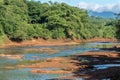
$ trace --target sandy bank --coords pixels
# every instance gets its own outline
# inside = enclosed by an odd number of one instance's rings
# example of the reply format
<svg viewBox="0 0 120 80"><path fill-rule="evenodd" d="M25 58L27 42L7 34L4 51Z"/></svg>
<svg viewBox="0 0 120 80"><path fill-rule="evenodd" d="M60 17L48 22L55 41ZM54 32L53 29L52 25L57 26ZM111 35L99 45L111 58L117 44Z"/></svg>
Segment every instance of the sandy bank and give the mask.
<svg viewBox="0 0 120 80"><path fill-rule="evenodd" d="M114 66L104 69L98 70L93 66L95 65L112 64L120 64L120 52L106 52L108 51L104 52L94 51L90 51L88 52L82 53L68 57L60 57L44 59L43 61L39 61L31 64L26 65L22 64L15 66L15 68L31 68L30 72L35 74L39 73L56 74L71 74L72 72L73 76L68 76L71 78L79 78L81 77L87 80L94 80L98 79L96 80L102 79L107 77L109 78L114 77L110 75L114 74L118 74L118 71L120 71L120 67L112 67ZM4 67L7 69L12 68L11 66L6 66L8 67ZM54 68L58 68L57 70L53 70L51 69ZM45 68L48 68L52 70L48 70L46 69L45 71ZM65 79L67 78L65 77L64 77ZM110 74L107 73L109 72Z"/></svg>
<svg viewBox="0 0 120 80"><path fill-rule="evenodd" d="M116 39L102 38L92 38L94 39L90 39L84 40L86 39L78 40L72 40L68 39L64 40L52 40L54 39L49 40L37 39L31 40L27 40L20 42L14 42L10 41L5 44L2 44L0 47L1 48L11 47L22 46L56 46L69 45L74 45L78 44L82 42L118 42L118 40Z"/></svg>
<svg viewBox="0 0 120 80"><path fill-rule="evenodd" d="M19 55L7 54L0 54L0 57L11 59L18 59L19 60L23 58L24 56L23 55Z"/></svg>
<svg viewBox="0 0 120 80"><path fill-rule="evenodd" d="M49 54L53 54L59 51L60 50L49 48L34 48L30 49L24 49L24 51L31 52L31 51L34 52L32 51L40 52L44 52Z"/></svg>

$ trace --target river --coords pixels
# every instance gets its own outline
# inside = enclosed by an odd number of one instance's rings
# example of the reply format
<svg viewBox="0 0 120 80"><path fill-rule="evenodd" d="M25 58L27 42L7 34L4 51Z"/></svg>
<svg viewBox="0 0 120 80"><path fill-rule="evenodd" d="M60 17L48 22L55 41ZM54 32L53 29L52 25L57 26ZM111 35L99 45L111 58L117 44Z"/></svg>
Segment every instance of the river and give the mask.
<svg viewBox="0 0 120 80"><path fill-rule="evenodd" d="M104 51L99 49L102 48L107 48L117 44L119 43L103 43L95 42L93 43L81 43L78 45L62 46L35 46L19 47L13 47L2 49L0 49L0 54L20 54L24 55L23 61L24 60L34 60L34 57L32 56L36 56L40 59L39 60L47 59L45 58L51 58L63 56L64 58L64 56L68 56L76 54L78 54L89 51ZM4 69L5 66L11 66L9 65L15 66L19 61L20 60L12 59L11 59L0 57L0 80L45 80L50 79L57 78L61 76L68 76L71 74L34 74L30 73L31 68L27 68L17 69L19 68L13 69ZM48 53L50 52L44 51L34 51L42 48L43 49L47 48L48 50L49 48L53 50L58 50L56 51L52 54ZM99 65L96 65L96 67L99 67ZM32 51L27 51L30 50ZM83 79L78 79L81 80Z"/></svg>

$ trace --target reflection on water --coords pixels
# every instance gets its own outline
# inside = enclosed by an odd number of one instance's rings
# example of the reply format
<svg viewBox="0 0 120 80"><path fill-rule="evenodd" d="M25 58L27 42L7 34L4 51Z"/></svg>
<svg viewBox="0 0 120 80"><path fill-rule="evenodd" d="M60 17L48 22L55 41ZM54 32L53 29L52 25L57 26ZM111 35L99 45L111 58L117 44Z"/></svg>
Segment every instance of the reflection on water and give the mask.
<svg viewBox="0 0 120 80"><path fill-rule="evenodd" d="M0 70L0 80L44 80L49 79L56 78L60 76L67 76L67 73L66 75L60 74L33 74L28 71L31 69L26 68L24 69L10 70L5 70L1 72Z"/></svg>
<svg viewBox="0 0 120 80"><path fill-rule="evenodd" d="M97 69L106 69L112 67L120 67L120 64L104 64L100 65L95 65L93 66Z"/></svg>
<svg viewBox="0 0 120 80"><path fill-rule="evenodd" d="M62 56L67 56L75 54L77 54L88 51L94 50L98 51L100 47L101 48L105 48L110 47L119 43L82 43L78 45L66 46L37 46L21 47L16 47L4 49L0 49L0 54L23 54L24 56L23 60L34 60L33 55L34 57L36 56L41 60L45 59L46 58L50 58ZM0 56L0 80L44 80L48 79L57 78L61 76L70 76L67 74L33 74L29 72L31 70L27 68L24 69L20 69L8 70L3 69L4 66L10 65L14 65L19 61L17 60L13 60L5 58L1 58ZM42 48L49 48L53 50L59 50L53 54L50 54L46 52L43 52L39 51L40 49L44 49ZM30 51L26 51L26 49L33 49ZM97 68L98 67L100 65L96 65ZM37 49L38 51L33 51ZM107 67L109 67L108 65ZM104 68L103 66L102 68ZM81 78L80 80L82 80Z"/></svg>

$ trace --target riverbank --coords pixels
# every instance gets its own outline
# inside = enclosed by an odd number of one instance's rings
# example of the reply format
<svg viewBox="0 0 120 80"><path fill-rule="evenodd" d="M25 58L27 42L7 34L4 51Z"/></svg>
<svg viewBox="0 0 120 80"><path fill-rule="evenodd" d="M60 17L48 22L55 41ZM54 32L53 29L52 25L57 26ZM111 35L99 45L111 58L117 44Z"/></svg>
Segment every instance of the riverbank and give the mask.
<svg viewBox="0 0 120 80"><path fill-rule="evenodd" d="M38 61L34 60L33 60L28 61L32 63L33 64L28 64L26 65L22 64L18 64L18 65L13 67L9 66L4 67L7 69L10 68L14 69L14 67L17 68L31 68L30 72L33 74L37 74L41 73L48 74L74 74L71 76L63 76L59 78L62 79L74 79L72 80L82 78L86 80L99 80L108 78L112 79L110 78L115 78L116 75L119 75L120 71L120 52L113 52L105 51L107 52L95 51L88 51L90 52L86 52L70 56L66 57L62 57L48 58L41 61L37 60ZM19 62L22 63L22 61Z"/></svg>
<svg viewBox="0 0 120 80"><path fill-rule="evenodd" d="M116 39L102 38L94 38L92 39L88 39L84 40L86 39L78 40L69 40L71 39L62 40L64 39L60 40L53 40L55 39L47 40L39 39L27 40L20 42L11 41L9 40L10 41L3 43L5 44L0 45L0 48L15 47L30 46L56 46L71 45L76 45L83 42L118 42L118 40Z"/></svg>
<svg viewBox="0 0 120 80"><path fill-rule="evenodd" d="M120 76L116 76L118 77L115 76L120 74L120 52L114 52L104 51L106 52L102 51L104 52L98 51L91 51L87 52L80 54L74 56L73 58L74 60L78 60L78 61L82 59L87 61L82 63L83 64L88 66L92 66L88 68L80 69L80 68L74 71L74 73L73 77L76 78L76 77L81 78L81 77L85 79L86 80L99 80L106 79L115 80L119 77L120 79ZM75 63L79 66L82 64L80 63ZM83 72L85 73L82 73Z"/></svg>
<svg viewBox="0 0 120 80"><path fill-rule="evenodd" d="M83 54L74 55L70 57L65 57L61 59L63 60L59 60L59 58L51 59L50 60L48 59L50 62L51 65L51 62L57 62L61 61L62 62L67 61L67 62L69 65L64 66L64 69L61 70L66 71L73 74L73 76L65 77L64 76L60 78L63 79L74 79L72 80L82 78L86 80L93 80L108 79L108 78L110 79L115 78L117 79L116 75L119 75L120 71L120 53L118 52L102 52L92 51L88 51L90 52L81 53ZM42 73L42 71L40 70L34 69L30 72L35 73ZM46 65L47 67L50 66L49 63ZM56 65L60 67L58 68L61 68L58 64ZM70 63L72 65L70 68ZM118 66L116 66L114 65L118 64ZM43 73L45 71L44 69ZM49 73L51 72L49 71L48 71ZM68 60L65 59L70 59ZM41 66L40 64L39 66ZM46 71L47 73L47 70Z"/></svg>

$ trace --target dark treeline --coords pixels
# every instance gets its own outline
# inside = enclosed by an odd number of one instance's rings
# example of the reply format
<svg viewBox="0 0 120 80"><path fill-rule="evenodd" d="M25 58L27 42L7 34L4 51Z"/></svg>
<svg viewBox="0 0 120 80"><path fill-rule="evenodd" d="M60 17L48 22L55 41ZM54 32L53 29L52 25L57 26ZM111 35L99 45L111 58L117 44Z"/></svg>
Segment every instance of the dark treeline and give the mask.
<svg viewBox="0 0 120 80"><path fill-rule="evenodd" d="M0 0L0 37L6 36L10 39L15 40L23 40L36 38L35 39L41 38L46 39L68 39L66 38L73 39L86 39L98 37L107 38L113 38L118 37L115 32L119 33L119 31L117 31L120 24L120 22L119 20L115 20L110 19L110 20L97 17L89 17L86 10L78 9L80 8L70 6L64 3L59 3L55 2L55 3L52 2L44 3L32 1L22 0ZM115 25L115 22L116 21L117 25ZM115 26L116 26L118 27L116 28Z"/></svg>
<svg viewBox="0 0 120 80"><path fill-rule="evenodd" d="M116 20L114 22L117 29L116 30L117 38L119 38L120 40L120 13L114 15L116 15Z"/></svg>

